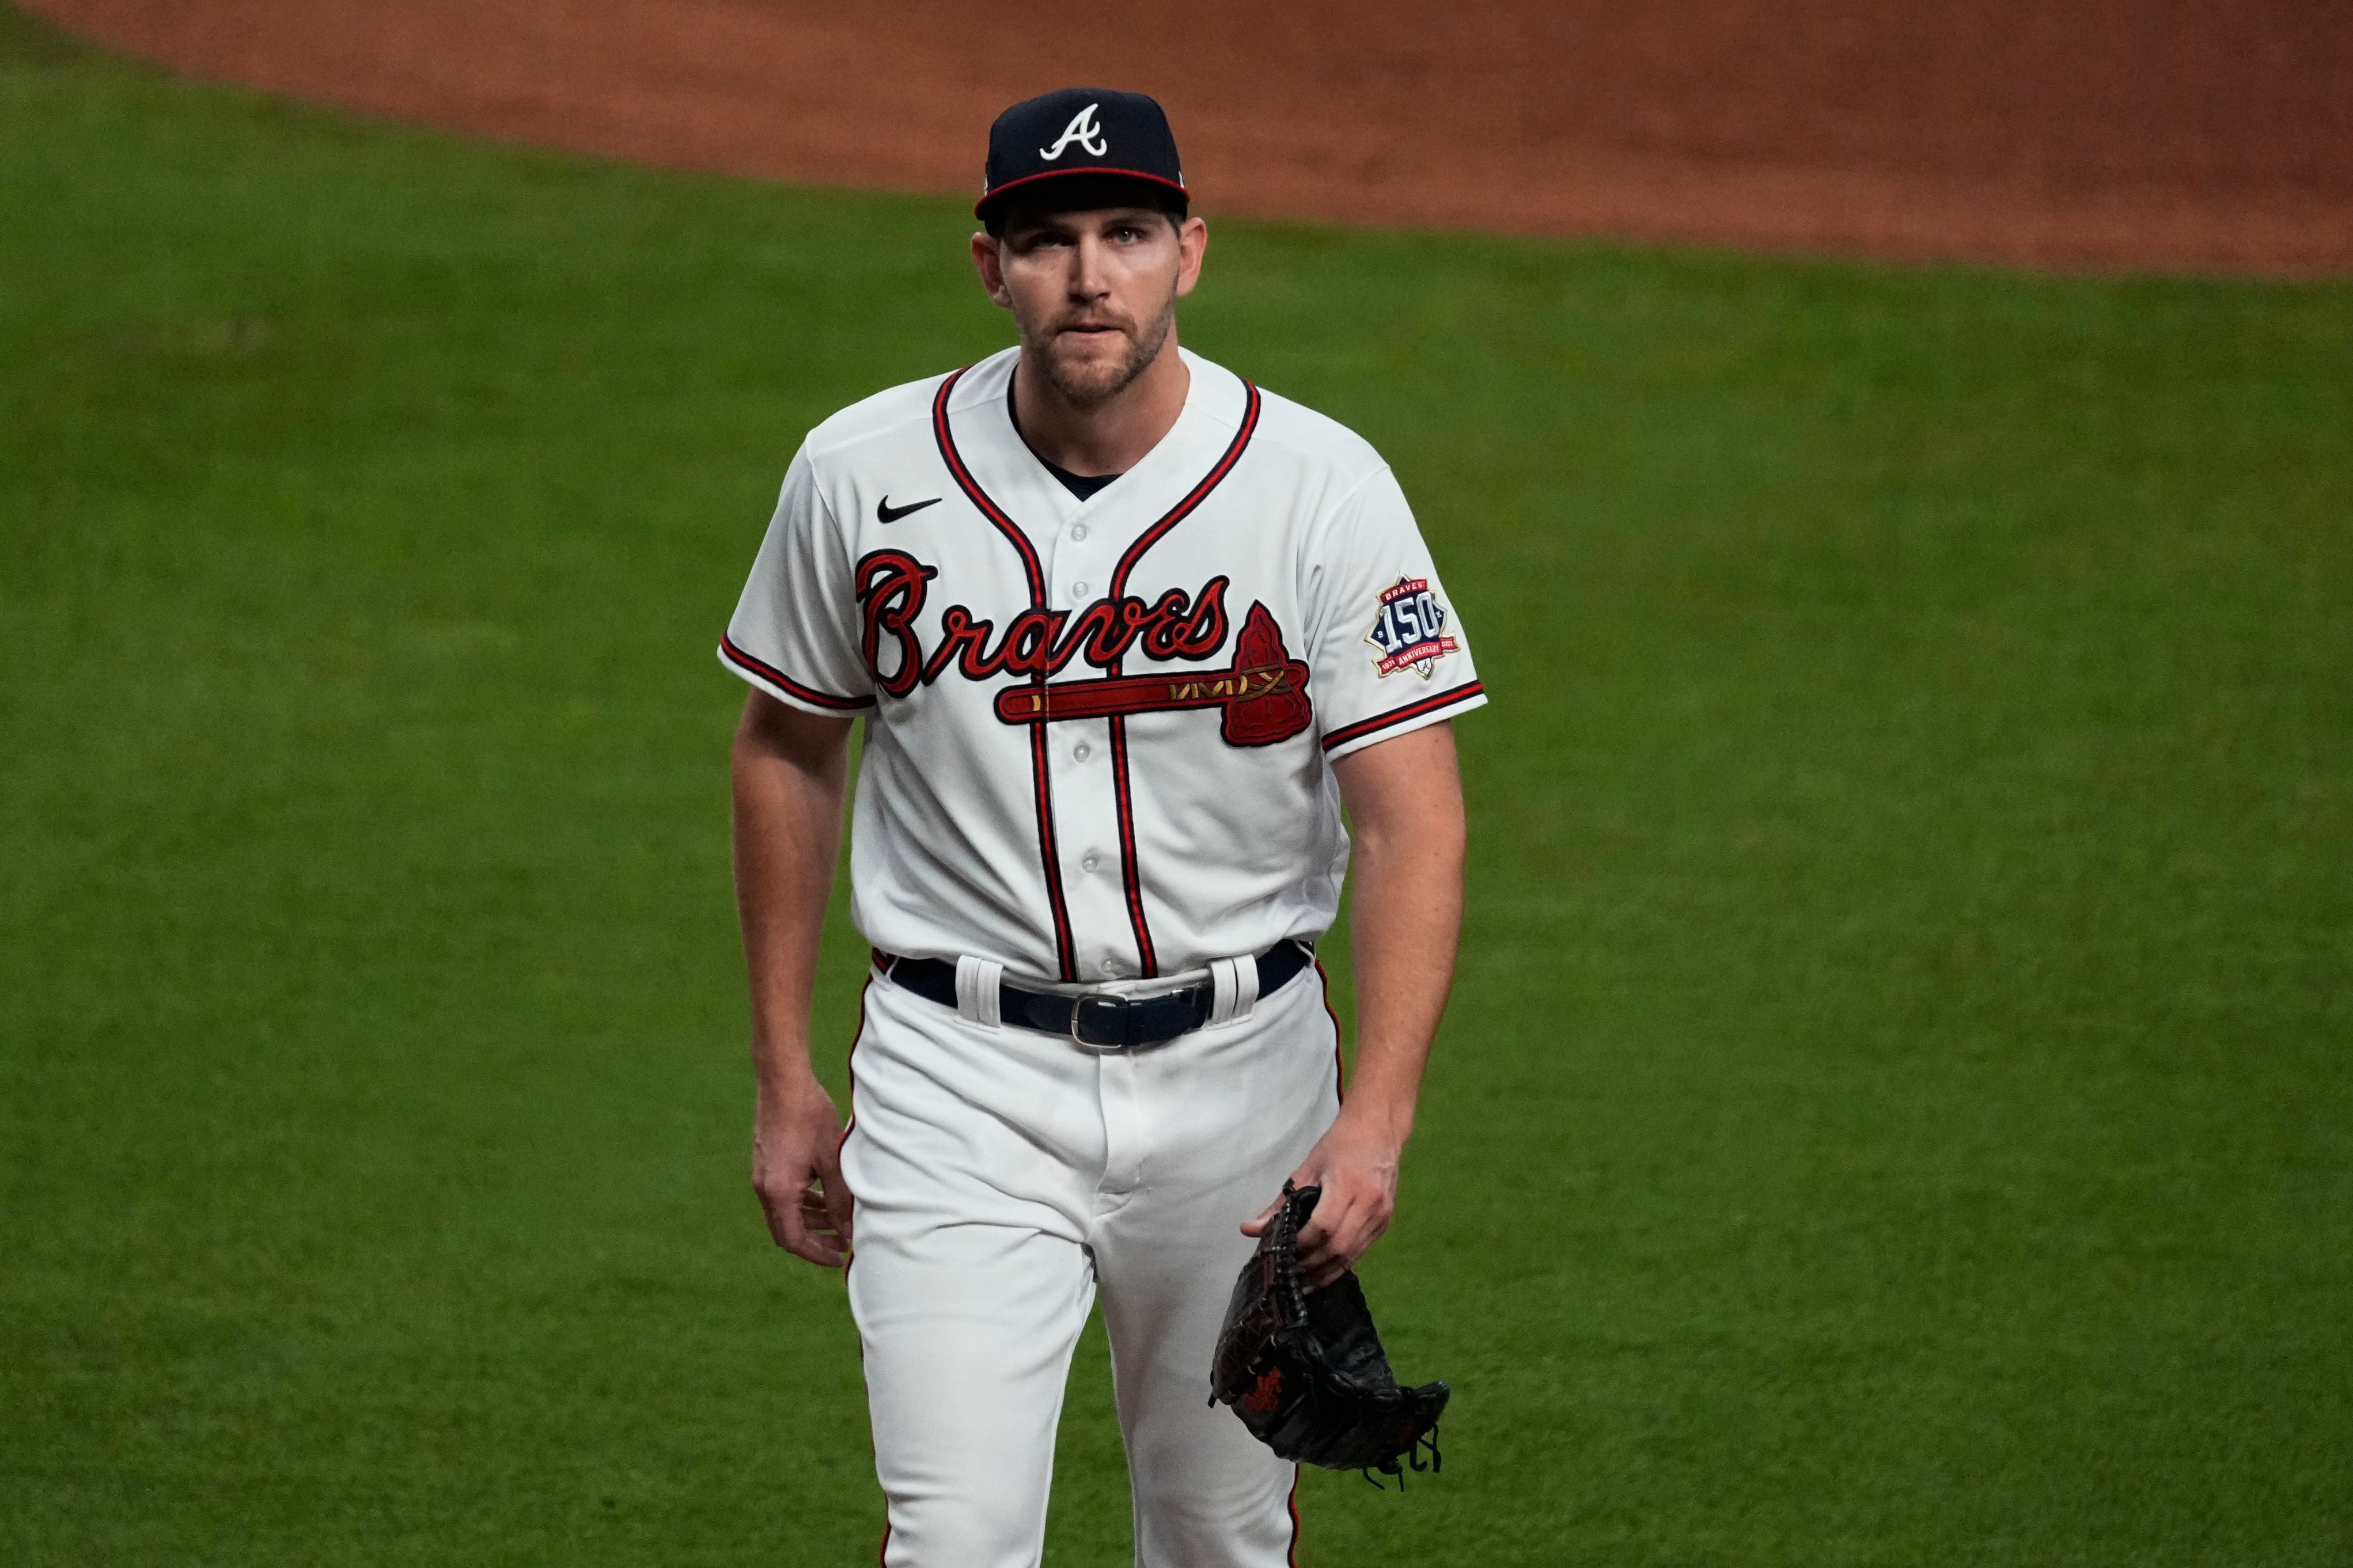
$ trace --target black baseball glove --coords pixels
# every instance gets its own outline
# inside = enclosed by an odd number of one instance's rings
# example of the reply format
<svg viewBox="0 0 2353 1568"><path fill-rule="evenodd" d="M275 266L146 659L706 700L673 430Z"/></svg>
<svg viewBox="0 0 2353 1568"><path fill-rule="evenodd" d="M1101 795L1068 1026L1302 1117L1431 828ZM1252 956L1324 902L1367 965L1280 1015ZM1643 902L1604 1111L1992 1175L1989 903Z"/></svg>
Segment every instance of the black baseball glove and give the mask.
<svg viewBox="0 0 2353 1568"><path fill-rule="evenodd" d="M1401 1389L1388 1363L1358 1280L1352 1270L1318 1290L1305 1289L1297 1258L1297 1238L1321 1194L1316 1185L1296 1190L1286 1181L1283 1200L1236 1282L1213 1358L1210 1401L1229 1405L1253 1434L1285 1459L1342 1469L1377 1470L1402 1479L1401 1461L1417 1470L1439 1468L1436 1425L1451 1393L1442 1381Z"/></svg>

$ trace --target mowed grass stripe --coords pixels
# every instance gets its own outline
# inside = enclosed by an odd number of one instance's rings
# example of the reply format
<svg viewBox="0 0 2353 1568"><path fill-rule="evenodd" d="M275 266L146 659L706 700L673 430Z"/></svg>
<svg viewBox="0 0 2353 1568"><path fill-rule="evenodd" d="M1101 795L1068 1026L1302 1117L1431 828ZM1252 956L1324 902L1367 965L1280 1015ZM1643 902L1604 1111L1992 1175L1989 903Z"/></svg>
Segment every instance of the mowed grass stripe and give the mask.
<svg viewBox="0 0 2353 1568"><path fill-rule="evenodd" d="M1416 499L1495 702L1460 725L1476 823L1467 950L1395 1231L1366 1271L1400 1371L1456 1384L1444 1473L1399 1499L1311 1475L1303 1562L1329 1564L2341 1563L2353 1554L2352 1291L2353 913L2353 288L1919 271L1219 224L1186 342L1374 438ZM653 174L367 124L108 61L0 10L0 1559L30 1563L861 1563L879 1529L854 1346L839 1286L768 1247L744 1185L748 1089L725 858L723 750L740 694L711 653L799 433L844 401L998 347L1006 330L963 270L961 205ZM1099 1340L1089 1340L1065 1421L1050 1563L1126 1562L1125 1493ZM861 953L838 929L816 1027L838 1087Z"/></svg>

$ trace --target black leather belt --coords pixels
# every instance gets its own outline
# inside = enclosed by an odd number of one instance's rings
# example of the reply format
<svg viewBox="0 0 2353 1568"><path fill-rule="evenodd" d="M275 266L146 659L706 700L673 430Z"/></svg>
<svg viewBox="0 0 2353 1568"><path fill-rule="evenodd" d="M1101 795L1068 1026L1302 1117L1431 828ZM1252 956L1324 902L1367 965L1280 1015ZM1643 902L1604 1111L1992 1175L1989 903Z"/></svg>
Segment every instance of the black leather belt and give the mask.
<svg viewBox="0 0 2353 1568"><path fill-rule="evenodd" d="M1123 1051L1164 1043L1207 1023L1214 1007L1215 982L1206 981L1171 992L1136 999L1109 994L1071 994L1035 992L1007 984L999 986L1000 1021L1040 1032L1066 1036L1087 1048ZM875 949L873 962L892 983L923 998L952 1008L957 1005L955 963L938 959L897 957ZM1256 956L1260 998L1268 997L1306 968L1314 958L1311 945L1288 938Z"/></svg>

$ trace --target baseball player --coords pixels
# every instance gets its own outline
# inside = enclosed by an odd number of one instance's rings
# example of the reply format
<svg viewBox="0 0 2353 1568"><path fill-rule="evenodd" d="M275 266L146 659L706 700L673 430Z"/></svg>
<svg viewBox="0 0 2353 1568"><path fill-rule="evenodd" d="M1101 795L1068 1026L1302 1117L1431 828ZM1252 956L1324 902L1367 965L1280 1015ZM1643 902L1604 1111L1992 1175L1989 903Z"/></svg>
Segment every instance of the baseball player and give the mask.
<svg viewBox="0 0 2353 1568"><path fill-rule="evenodd" d="M1073 89L1014 105L992 126L972 253L984 290L1013 317L1019 344L969 367L877 394L818 425L796 454L719 655L751 688L732 755L738 897L750 975L758 1089L753 1181L777 1244L816 1264L849 1268L892 1568L1019 1568L1039 1562L1055 1433L1075 1339L1101 1299L1133 1487L1138 1563L1156 1568L1266 1568L1293 1560L1295 1473L1208 1398L1210 1356L1229 1289L1289 1177L1324 1191L1300 1244L1313 1281L1336 1278L1384 1232L1458 938L1464 826L1450 719L1484 701L1467 643L1398 486L1374 449L1345 428L1179 348L1174 308L1198 281L1207 245L1160 106L1137 94ZM856 1040L849 1131L811 1070L807 1020L846 785L849 726L867 723L852 815L852 920L874 952ZM1355 829L1358 1046L1344 1107L1336 1032L1312 948L1334 921L1350 852Z"/></svg>

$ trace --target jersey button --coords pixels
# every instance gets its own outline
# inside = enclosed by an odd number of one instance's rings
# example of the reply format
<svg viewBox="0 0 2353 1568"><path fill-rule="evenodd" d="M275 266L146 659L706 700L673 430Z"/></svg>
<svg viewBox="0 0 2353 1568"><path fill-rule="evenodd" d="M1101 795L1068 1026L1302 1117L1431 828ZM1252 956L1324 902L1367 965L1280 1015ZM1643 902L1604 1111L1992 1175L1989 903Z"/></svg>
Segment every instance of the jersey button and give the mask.
<svg viewBox="0 0 2353 1568"><path fill-rule="evenodd" d="M1081 742L1074 747L1074 755L1076 759L1082 762L1088 759L1092 753L1092 745L1085 742Z"/></svg>
<svg viewBox="0 0 2353 1568"><path fill-rule="evenodd" d="M1081 580L1072 584L1071 592L1074 598L1082 596L1088 592L1089 586L1087 582Z"/></svg>
<svg viewBox="0 0 2353 1568"><path fill-rule="evenodd" d="M1089 530L1084 523L1073 524L1070 531L1071 538L1075 541L1083 541L1089 536Z"/></svg>
<svg viewBox="0 0 2353 1568"><path fill-rule="evenodd" d="M1093 872L1098 868L1100 862L1100 858L1092 852L1082 858L1081 864L1082 870L1090 873Z"/></svg>

